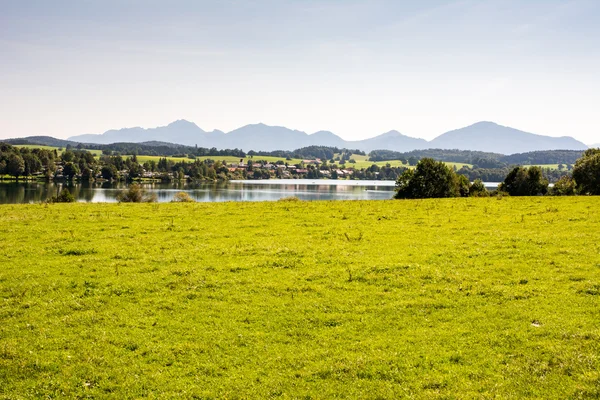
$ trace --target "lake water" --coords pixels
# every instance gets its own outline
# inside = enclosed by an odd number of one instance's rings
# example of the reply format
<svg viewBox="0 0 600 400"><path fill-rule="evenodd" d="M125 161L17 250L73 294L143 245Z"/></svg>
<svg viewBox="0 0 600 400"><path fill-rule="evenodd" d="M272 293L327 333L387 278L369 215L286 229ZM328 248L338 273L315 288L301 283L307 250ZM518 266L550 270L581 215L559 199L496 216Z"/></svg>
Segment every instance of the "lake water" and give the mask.
<svg viewBox="0 0 600 400"><path fill-rule="evenodd" d="M200 183L196 184L180 183L161 183L143 184L147 190L156 193L159 202L170 202L176 193L183 191L187 193L195 200L201 202L250 201L274 201L286 197L295 196L302 200L378 200L391 199L394 193L395 181L321 180L255 180L251 181L233 181L221 183ZM116 197L119 191L124 189L128 186L123 183L81 183L69 185L65 183L44 183L30 182L26 183L0 182L0 204L35 203L43 202L60 192L63 187L67 187L79 202L116 202Z"/></svg>

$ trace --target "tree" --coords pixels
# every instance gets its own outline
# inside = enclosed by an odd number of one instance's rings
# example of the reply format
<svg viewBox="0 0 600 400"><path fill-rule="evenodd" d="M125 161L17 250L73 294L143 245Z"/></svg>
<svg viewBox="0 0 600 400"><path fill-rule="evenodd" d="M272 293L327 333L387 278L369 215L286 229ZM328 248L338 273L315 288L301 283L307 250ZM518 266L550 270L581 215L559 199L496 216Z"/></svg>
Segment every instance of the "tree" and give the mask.
<svg viewBox="0 0 600 400"><path fill-rule="evenodd" d="M7 165L6 165L5 169L8 174L14 176L18 181L18 177L24 173L25 169L25 164L23 159L20 155L16 154L11 154L8 159Z"/></svg>
<svg viewBox="0 0 600 400"><path fill-rule="evenodd" d="M540 167L535 166L527 168L518 166L511 170L500 185L499 190L506 192L512 196L533 196L546 194L548 190L548 180L544 178Z"/></svg>
<svg viewBox="0 0 600 400"><path fill-rule="evenodd" d="M85 166L81 171L81 179L84 181L88 181L93 180L93 172L89 167Z"/></svg>
<svg viewBox="0 0 600 400"><path fill-rule="evenodd" d="M460 195L459 184L460 179L456 177L455 173L444 163L436 161L430 158L423 158L418 163L414 170L405 170L398 178L396 182L396 193L395 198L399 199L418 198L434 198L455 197Z"/></svg>
<svg viewBox="0 0 600 400"><path fill-rule="evenodd" d="M24 163L24 175L31 175L38 172L42 171L42 163L39 158L35 155L30 153L26 153L22 155Z"/></svg>
<svg viewBox="0 0 600 400"><path fill-rule="evenodd" d="M78 173L79 175L79 169L77 165L71 162L67 162L63 168L63 176L65 176L68 180L72 180Z"/></svg>
<svg viewBox="0 0 600 400"><path fill-rule="evenodd" d="M577 160L573 169L573 178L577 185L577 189L580 194L600 195L600 149L596 149L592 148L585 151L582 157Z"/></svg>
<svg viewBox="0 0 600 400"><path fill-rule="evenodd" d="M69 150L66 150L61 156L63 162L68 163L66 162L71 162L75 159L75 155L73 151ZM69 148L68 145L67 148Z"/></svg>
<svg viewBox="0 0 600 400"><path fill-rule="evenodd" d="M455 185L458 191L458 194L462 197L469 197L470 189L470 183L467 177L463 175L458 175L455 173L456 169L455 165L452 170L454 173Z"/></svg>
<svg viewBox="0 0 600 400"><path fill-rule="evenodd" d="M576 182L569 176L567 175L560 178L554 185L551 191L551 194L557 196L571 196L576 194Z"/></svg>
<svg viewBox="0 0 600 400"><path fill-rule="evenodd" d="M480 179L476 179L470 186L469 191L469 196L472 197L485 197L489 196L489 193L486 188L482 181Z"/></svg>
<svg viewBox="0 0 600 400"><path fill-rule="evenodd" d="M113 165L104 165L101 170L101 174L102 178L108 180L112 180L116 178L118 174L117 170L116 169Z"/></svg>

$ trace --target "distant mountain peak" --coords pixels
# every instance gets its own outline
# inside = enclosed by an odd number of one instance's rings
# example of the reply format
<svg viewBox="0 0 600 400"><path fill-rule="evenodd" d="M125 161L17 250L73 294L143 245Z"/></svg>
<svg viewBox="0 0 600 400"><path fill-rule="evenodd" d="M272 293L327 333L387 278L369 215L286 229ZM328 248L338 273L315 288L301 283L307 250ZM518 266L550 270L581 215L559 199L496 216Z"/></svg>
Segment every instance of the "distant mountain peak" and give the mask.
<svg viewBox="0 0 600 400"><path fill-rule="evenodd" d="M501 125L491 121L480 121L470 125L473 126L503 126Z"/></svg>
<svg viewBox="0 0 600 400"><path fill-rule="evenodd" d="M195 123L188 121L184 119L178 119L178 120L171 122L168 126L168 127L187 128L199 128Z"/></svg>
<svg viewBox="0 0 600 400"><path fill-rule="evenodd" d="M338 136L336 135L330 131L320 130L322 131L318 131L310 135L312 136L316 135L321 136Z"/></svg>
<svg viewBox="0 0 600 400"><path fill-rule="evenodd" d="M378 136L383 137L391 137L406 136L396 130L391 130L387 132L380 135Z"/></svg>

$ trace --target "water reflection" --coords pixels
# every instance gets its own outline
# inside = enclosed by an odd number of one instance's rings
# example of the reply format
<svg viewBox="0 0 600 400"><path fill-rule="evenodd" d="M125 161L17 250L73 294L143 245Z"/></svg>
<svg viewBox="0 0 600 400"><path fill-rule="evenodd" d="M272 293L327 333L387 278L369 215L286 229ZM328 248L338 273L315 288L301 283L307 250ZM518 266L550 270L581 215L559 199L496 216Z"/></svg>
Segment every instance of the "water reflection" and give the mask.
<svg viewBox="0 0 600 400"><path fill-rule="evenodd" d="M155 183L143 184L146 189L156 194L159 202L170 202L177 192L184 191L197 201L202 202L247 201L273 201L286 197L295 196L302 200L366 200L389 199L393 196L394 182L352 181L343 181L323 180L319 181L305 180L271 180L267 181L236 181L220 183L187 183L183 182L165 183ZM127 187L126 183L94 182L70 184L66 183L42 182L0 182L0 204L35 203L43 202L58 194L65 186L79 202L116 202L116 197L119 191Z"/></svg>

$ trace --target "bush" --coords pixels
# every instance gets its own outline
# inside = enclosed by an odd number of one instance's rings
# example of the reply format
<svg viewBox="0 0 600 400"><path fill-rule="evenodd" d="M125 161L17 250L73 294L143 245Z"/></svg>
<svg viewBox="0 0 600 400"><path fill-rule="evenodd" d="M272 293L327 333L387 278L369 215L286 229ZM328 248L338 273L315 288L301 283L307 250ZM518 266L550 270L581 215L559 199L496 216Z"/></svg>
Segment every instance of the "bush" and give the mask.
<svg viewBox="0 0 600 400"><path fill-rule="evenodd" d="M52 197L48 200L48 202L53 203L69 203L74 202L76 201L74 197L67 188L63 188L59 195Z"/></svg>
<svg viewBox="0 0 600 400"><path fill-rule="evenodd" d="M488 197L489 193L482 181L480 179L476 179L470 186L469 191L469 196L472 197Z"/></svg>
<svg viewBox="0 0 600 400"><path fill-rule="evenodd" d="M184 192L177 192L171 202L180 202L184 203L189 202L195 202L195 201L188 193Z"/></svg>
<svg viewBox="0 0 600 400"><path fill-rule="evenodd" d="M562 177L556 182L551 190L551 194L555 196L572 196L576 194L576 183L571 177L567 175Z"/></svg>
<svg viewBox="0 0 600 400"><path fill-rule="evenodd" d="M116 198L118 202L132 202L136 203L147 202L157 202L157 197L155 193L148 193L141 185L137 184L133 184L129 186L128 190L125 190L118 193Z"/></svg>
<svg viewBox="0 0 600 400"><path fill-rule="evenodd" d="M301 201L298 197L294 196L290 196L288 197L284 197L279 199L278 201L281 202L297 202Z"/></svg>

